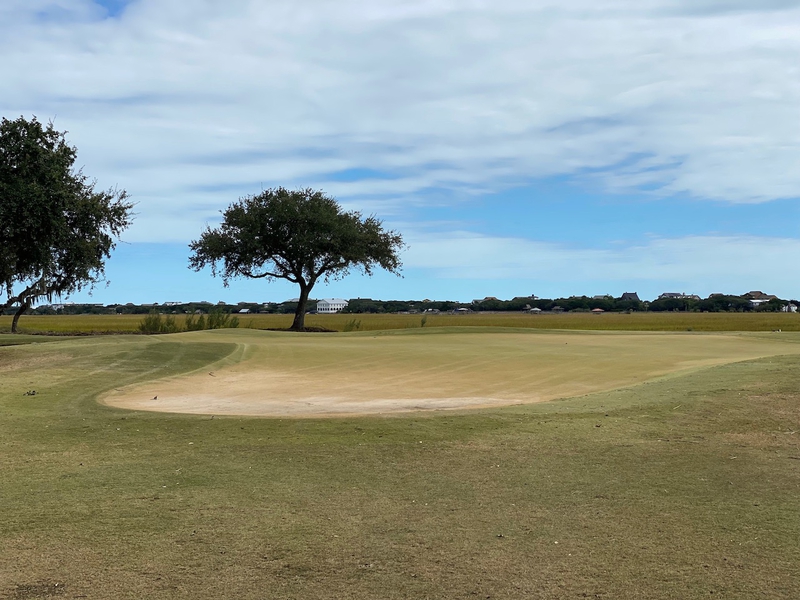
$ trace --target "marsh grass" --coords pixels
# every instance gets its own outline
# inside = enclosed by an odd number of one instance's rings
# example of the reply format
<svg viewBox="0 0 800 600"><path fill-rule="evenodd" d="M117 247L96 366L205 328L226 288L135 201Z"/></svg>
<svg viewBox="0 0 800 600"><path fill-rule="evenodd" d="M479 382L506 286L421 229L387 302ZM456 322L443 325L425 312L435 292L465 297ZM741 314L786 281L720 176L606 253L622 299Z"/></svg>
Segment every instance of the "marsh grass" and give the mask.
<svg viewBox="0 0 800 600"><path fill-rule="evenodd" d="M792 598L800 596L800 415L797 386L800 359L780 357L726 365L616 391L543 404L494 410L395 417L306 420L197 417L116 410L95 403L96 394L119 385L209 367L235 350L233 343L180 344L170 337L114 336L1 347L0 440L3 461L0 497L0 597L33 598L58 588L65 598L701 598ZM39 394L22 396L32 386Z"/></svg>
<svg viewBox="0 0 800 600"><path fill-rule="evenodd" d="M361 320L354 318L344 324L342 331L347 332L357 331L361 329Z"/></svg>
<svg viewBox="0 0 800 600"><path fill-rule="evenodd" d="M310 327L321 327L328 330L345 331L348 324L358 322L362 331L392 330L420 327L423 318L425 328L462 326L471 327L507 327L533 329L615 331L785 331L800 331L800 314L775 313L609 313L598 315L583 313L572 313L537 315L517 313L475 313L463 315L438 314L434 315L363 314L306 315L306 324ZM20 330L29 333L51 332L56 333L136 333L143 315L94 315L38 316L23 316L20 322ZM287 329L292 323L292 315L255 314L248 316L246 326L257 329ZM9 331L12 317L0 317L0 332ZM185 329L186 315L176 315L175 320L179 327Z"/></svg>
<svg viewBox="0 0 800 600"><path fill-rule="evenodd" d="M139 324L139 329L140 333L155 334L177 333L181 330L177 324L174 315L162 315L156 311L152 311L142 319Z"/></svg>

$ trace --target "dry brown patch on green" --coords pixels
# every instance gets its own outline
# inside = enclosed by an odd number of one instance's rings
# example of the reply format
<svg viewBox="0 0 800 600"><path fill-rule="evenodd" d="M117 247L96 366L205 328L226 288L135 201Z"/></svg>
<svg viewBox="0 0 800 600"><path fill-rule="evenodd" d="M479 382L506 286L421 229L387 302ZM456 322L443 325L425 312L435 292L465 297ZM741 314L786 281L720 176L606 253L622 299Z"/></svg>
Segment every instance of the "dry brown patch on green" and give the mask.
<svg viewBox="0 0 800 600"><path fill-rule="evenodd" d="M69 355L61 353L42 353L32 352L29 347L23 346L10 346L8 347L0 347L0 373L8 373L25 370L34 371L44 366L48 367L62 365L67 363L72 359Z"/></svg>

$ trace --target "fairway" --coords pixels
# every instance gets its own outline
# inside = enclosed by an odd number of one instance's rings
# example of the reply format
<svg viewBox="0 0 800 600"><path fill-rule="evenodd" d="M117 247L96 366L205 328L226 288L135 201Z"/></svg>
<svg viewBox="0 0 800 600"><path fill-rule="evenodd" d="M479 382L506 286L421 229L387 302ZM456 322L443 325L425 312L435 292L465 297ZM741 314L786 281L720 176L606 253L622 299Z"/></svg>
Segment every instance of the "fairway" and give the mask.
<svg viewBox="0 0 800 600"><path fill-rule="evenodd" d="M230 343L232 350L224 359L186 374L116 388L100 399L108 405L129 409L200 414L309 417L354 414L374 414L526 404L614 389L693 369L768 356L800 353L795 336L784 334L718 334L546 332L459 328L372 333L299 335L287 333L228 330L163 336L189 355L200 351L207 343Z"/></svg>
<svg viewBox="0 0 800 600"><path fill-rule="evenodd" d="M800 598L800 450L797 384L800 379L800 335L793 333L683 333L532 331L484 327L317 334L231 330L158 336L45 337L0 335L0 598L305 599L600 598ZM123 397L143 404L158 395L147 411L120 408ZM223 414L222 408L265 416L261 418ZM211 416L154 410L212 411Z"/></svg>

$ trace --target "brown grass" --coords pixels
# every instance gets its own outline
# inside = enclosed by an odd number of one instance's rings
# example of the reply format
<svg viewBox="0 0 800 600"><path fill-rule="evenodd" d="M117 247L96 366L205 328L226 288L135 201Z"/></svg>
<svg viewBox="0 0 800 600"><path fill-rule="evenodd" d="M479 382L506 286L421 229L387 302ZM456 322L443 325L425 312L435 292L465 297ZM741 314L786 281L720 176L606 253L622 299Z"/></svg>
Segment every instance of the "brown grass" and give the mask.
<svg viewBox="0 0 800 600"><path fill-rule="evenodd" d="M536 315L516 313L475 313L462 315L439 314L426 316L425 328L458 326L481 327L505 327L539 329L647 331L800 331L800 314L780 313L638 313L628 314L610 313L598 315L583 313L548 314ZM81 333L103 333L108 332L135 333L144 315L104 315L38 316L24 316L20 321L20 329L26 332ZM358 324L361 331L421 328L424 315L374 314L355 315L347 314L308 315L305 322L308 326L343 331L351 324ZM292 315L240 315L241 328L270 329L288 328L292 321ZM11 317L0 317L0 331L10 329ZM185 316L177 315L177 322L181 325Z"/></svg>

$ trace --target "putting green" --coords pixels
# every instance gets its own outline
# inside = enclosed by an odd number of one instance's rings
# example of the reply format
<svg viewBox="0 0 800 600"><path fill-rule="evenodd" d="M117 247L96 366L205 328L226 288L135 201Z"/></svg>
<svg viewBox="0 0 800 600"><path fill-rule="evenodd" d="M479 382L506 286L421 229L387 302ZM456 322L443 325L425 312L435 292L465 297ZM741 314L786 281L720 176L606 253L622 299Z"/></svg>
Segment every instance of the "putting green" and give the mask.
<svg viewBox="0 0 800 600"><path fill-rule="evenodd" d="M223 342L235 344L235 350L223 360L187 374L116 389L101 397L101 402L122 408L180 413L308 417L484 407L539 402L627 386L663 376L709 366L776 355L800 353L800 338L792 334L729 334L494 331L462 329L441 329L372 333L340 334L295 334L241 330L225 330L164 336L190 346Z"/></svg>

